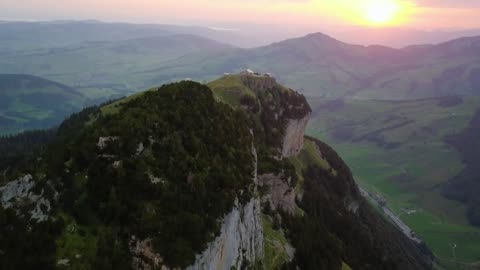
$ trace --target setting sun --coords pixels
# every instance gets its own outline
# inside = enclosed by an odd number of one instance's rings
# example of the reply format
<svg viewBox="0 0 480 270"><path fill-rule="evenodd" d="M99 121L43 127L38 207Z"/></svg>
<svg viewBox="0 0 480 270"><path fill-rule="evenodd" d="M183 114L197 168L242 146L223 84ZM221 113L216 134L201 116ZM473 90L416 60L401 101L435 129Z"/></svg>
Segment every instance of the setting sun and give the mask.
<svg viewBox="0 0 480 270"><path fill-rule="evenodd" d="M393 22L398 14L400 10L401 6L397 1L393 0L369 0L365 2L363 9L363 15L366 20L370 23L377 24L385 24Z"/></svg>

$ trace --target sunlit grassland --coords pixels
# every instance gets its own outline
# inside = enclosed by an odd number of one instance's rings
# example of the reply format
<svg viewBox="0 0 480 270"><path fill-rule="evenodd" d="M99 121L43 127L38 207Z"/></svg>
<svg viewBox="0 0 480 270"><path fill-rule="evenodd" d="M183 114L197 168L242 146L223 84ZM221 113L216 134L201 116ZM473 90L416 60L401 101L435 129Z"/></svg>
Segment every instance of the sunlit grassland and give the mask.
<svg viewBox="0 0 480 270"><path fill-rule="evenodd" d="M214 90L215 96L219 101L224 102L233 106L240 106L240 101L243 96L248 96L255 97L255 93L250 89L243 84L239 75L228 75L216 80L209 83L208 84L209 87Z"/></svg>

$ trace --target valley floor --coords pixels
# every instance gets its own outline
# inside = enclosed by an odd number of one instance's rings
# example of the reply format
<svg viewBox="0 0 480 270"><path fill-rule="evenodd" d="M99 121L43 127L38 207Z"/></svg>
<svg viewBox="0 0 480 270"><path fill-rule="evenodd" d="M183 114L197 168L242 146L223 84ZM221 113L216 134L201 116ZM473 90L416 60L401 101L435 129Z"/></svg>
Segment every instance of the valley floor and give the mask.
<svg viewBox="0 0 480 270"><path fill-rule="evenodd" d="M388 180L398 169L373 161L373 153L361 156L353 154L359 150L358 146L349 144L333 144L337 150L351 168L359 185L364 189L372 193L377 193L386 198L387 205L393 215L399 218L419 236L427 244L441 264L456 262L460 262L470 265L480 261L480 229L469 225L464 215L466 209L462 204L448 200L433 192L411 192ZM452 243L457 246L454 255L452 251ZM449 267L446 269L459 269ZM416 211L405 211L411 209Z"/></svg>
<svg viewBox="0 0 480 270"><path fill-rule="evenodd" d="M467 126L476 109L480 107L479 99L465 98L463 102L455 106L447 107L441 106L438 99L398 102L345 100L341 102L324 101L309 99L315 113L306 134L327 142L338 152L351 169L358 183L364 190L382 197L395 216L411 228L418 237L424 241L433 252L441 269L461 269L460 264L469 269L480 261L480 228L470 225L466 217L466 208L464 204L446 199L442 194L442 189L446 182L464 169L460 154L450 145L445 142L445 137L460 132Z"/></svg>

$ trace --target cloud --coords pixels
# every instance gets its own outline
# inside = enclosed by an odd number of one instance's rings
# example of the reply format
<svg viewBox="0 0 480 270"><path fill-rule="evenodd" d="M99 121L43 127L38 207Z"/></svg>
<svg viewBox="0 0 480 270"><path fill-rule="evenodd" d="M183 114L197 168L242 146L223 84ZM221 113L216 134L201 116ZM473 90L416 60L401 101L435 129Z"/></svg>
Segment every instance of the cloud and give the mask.
<svg viewBox="0 0 480 270"><path fill-rule="evenodd" d="M81 0L0 0L0 17L4 17L20 19L55 20L70 19L97 19L107 21L119 21L182 24L192 24L213 25L221 27L230 23L276 24L285 26L306 25L345 25L358 24L360 18L358 8L365 0ZM407 5L404 13L402 25L420 28L429 28L462 27L467 28L480 27L480 0L396 0Z"/></svg>

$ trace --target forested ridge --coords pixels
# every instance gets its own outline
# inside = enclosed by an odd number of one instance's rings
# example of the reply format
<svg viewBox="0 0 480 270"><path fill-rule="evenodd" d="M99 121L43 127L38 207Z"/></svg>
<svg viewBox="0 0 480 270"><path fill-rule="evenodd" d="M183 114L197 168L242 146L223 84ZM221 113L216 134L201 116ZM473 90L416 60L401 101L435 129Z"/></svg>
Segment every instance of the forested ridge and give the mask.
<svg viewBox="0 0 480 270"><path fill-rule="evenodd" d="M253 141L247 125L247 119L242 112L233 110L230 106L215 101L209 88L191 81L163 86L156 91L146 92L143 96L125 104L117 114L102 115L96 106L72 116L59 127L57 137L47 148L40 159L23 169L38 178L37 182L44 187L52 185L60 195L52 213L57 221L38 227L40 234L30 234L34 238L42 235L42 242L54 245L40 256L35 255L28 246L5 250L4 256L14 256L24 253L25 259L2 265L8 268L29 268L36 264L51 268L57 254L71 252L64 230L73 224L78 228L75 245L88 247L94 241L93 249L87 253L93 256L83 258L81 265L98 269L130 269L128 243L129 235L135 235L140 238L150 236L155 247L162 255L168 265L185 267L193 262L194 255L204 249L218 232L218 219L232 207L235 197L249 198L248 186L252 184L253 158L251 151ZM14 229L19 230L32 222L17 217L8 210L3 215L3 227L19 223ZM2 229L2 243L12 242L16 235ZM14 142L22 142L24 135L4 139ZM113 139L106 141L104 147L99 147L98 142L101 137ZM39 137L42 146L51 140L51 135L46 142Z"/></svg>
<svg viewBox="0 0 480 270"><path fill-rule="evenodd" d="M46 148L46 145L53 141L56 133L56 129L50 129L48 130L44 130L28 131L15 135L0 137L0 169L5 170L7 167L12 166L26 160L30 159L39 154Z"/></svg>
<svg viewBox="0 0 480 270"><path fill-rule="evenodd" d="M340 269L344 261L353 269L382 269L386 270L397 269L430 269L428 258L431 254L425 246L418 247L387 221L382 218L361 196L352 176L350 169L336 152L326 144L316 139L308 137L314 143L331 166L330 170L316 166L310 166L302 172L305 183L303 198L298 202L300 207L305 211L305 215L299 216L292 216L282 212L283 225L296 250L295 257L291 264L285 265L285 269L295 269L297 265L302 269ZM356 204L356 209L350 206Z"/></svg>
<svg viewBox="0 0 480 270"><path fill-rule="evenodd" d="M282 157L281 153L287 120L308 117L311 110L303 95L282 87L253 92L255 96L242 94L238 106L218 101L217 93L204 85L189 81L165 85L134 97L88 108L71 116L56 129L31 132L0 139L5 154L12 148L15 159L7 158L2 181L24 181L25 175L31 175L35 185L29 194L49 201L51 209L43 205L41 210L48 213L49 219L38 221L30 217L37 205L25 199L16 209L0 207L0 269L64 269L63 260L69 258L68 265L75 269L131 269L133 265L132 242L147 239L154 253L161 254L162 265L183 269L195 262L195 256L202 252L219 234L221 220L233 207L236 200L242 205L256 196L263 197L268 191L254 183L255 161L257 155L257 175L275 175L288 183L288 190L303 194L295 197L296 211L290 214L281 209L272 210L269 204L263 204L263 216L272 222L274 232L286 238L295 249L294 257L276 266L286 269L340 269L346 264L356 269L428 269L428 260L421 256L417 247L392 226L378 216L361 197L348 167L333 149L313 138L307 138L310 150L303 149L301 155L309 154L312 160ZM245 261L241 269L266 269L267 261ZM357 205L358 213L351 210L351 203ZM323 167L317 164L327 164L331 167Z"/></svg>

